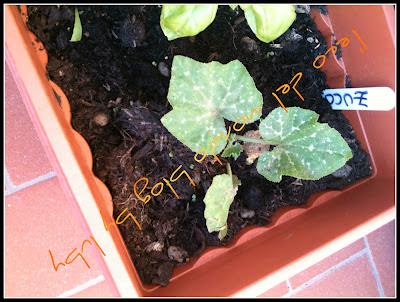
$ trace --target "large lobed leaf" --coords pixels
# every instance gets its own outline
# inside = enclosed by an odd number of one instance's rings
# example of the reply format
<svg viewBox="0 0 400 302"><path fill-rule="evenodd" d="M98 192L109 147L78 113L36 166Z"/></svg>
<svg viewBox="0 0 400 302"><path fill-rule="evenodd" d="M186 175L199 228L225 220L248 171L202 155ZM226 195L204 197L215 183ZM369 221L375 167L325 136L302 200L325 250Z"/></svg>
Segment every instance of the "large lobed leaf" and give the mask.
<svg viewBox="0 0 400 302"><path fill-rule="evenodd" d="M190 58L178 55L174 57L171 72L171 79L167 98L174 109L162 117L161 122L172 134L193 151L202 154L217 154L224 149L228 137L223 118L233 121L240 121L246 124L253 122L259 119L261 115L261 110L254 110L262 108L262 95L257 89L252 78L242 63L238 59L225 64L217 62L204 63L198 62ZM249 117L244 120L244 116Z"/></svg>
<svg viewBox="0 0 400 302"><path fill-rule="evenodd" d="M232 203L237 192L240 182L235 175L223 174L214 177L211 185L208 189L204 198L205 208L204 214L208 231L211 232L220 231L219 238L222 239L226 235L227 229L227 220L230 206Z"/></svg>
<svg viewBox="0 0 400 302"><path fill-rule="evenodd" d="M196 35L208 27L214 20L218 8L218 4L196 5L190 5L186 4L184 5L163 5L161 13L160 22L161 27L168 40L172 40L178 38Z"/></svg>
<svg viewBox="0 0 400 302"><path fill-rule="evenodd" d="M351 150L338 131L332 128L327 124L322 124L317 122L319 115L313 111L295 107L289 107L286 113L282 107L273 110L260 124L260 132L263 139L273 145L277 145L272 151L263 153L259 158L257 164L257 171L269 180L275 182L280 182L283 175L291 176L303 179L313 180L317 180L332 173L344 165L352 156Z"/></svg>
<svg viewBox="0 0 400 302"><path fill-rule="evenodd" d="M257 38L264 42L268 43L274 40L280 36L289 28L296 18L295 10L293 5L285 4L250 4L240 6L244 11L247 22Z"/></svg>

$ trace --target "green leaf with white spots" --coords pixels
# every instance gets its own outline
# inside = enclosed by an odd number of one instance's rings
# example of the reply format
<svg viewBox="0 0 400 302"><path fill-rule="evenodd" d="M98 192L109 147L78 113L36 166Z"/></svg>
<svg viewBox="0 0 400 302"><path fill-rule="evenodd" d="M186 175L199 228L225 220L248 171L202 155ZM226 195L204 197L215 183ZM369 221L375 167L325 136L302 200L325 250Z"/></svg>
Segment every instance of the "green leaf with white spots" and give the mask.
<svg viewBox="0 0 400 302"><path fill-rule="evenodd" d="M210 118L206 116L207 112L202 111L201 108L192 107L185 108L181 107L177 107L163 116L161 120L163 125L180 141L182 142L193 151L203 154L212 154L212 147L216 146L214 155L222 151L226 144L226 140L223 139L223 135L227 136L224 119ZM200 143L204 141L204 145Z"/></svg>
<svg viewBox="0 0 400 302"><path fill-rule="evenodd" d="M225 64L217 62L204 63L198 62L190 58L178 55L174 57L171 72L171 79L167 98L174 109L161 118L161 122L172 134L193 151L202 154L218 154L224 149L228 136L224 123L224 118L231 121L239 121L245 124L252 123L260 118L263 101L262 95L257 89L252 78L242 63L238 59Z"/></svg>
<svg viewBox="0 0 400 302"><path fill-rule="evenodd" d="M160 19L160 23L162 30L169 40L172 40L178 38L196 35L208 27L212 23L215 18L218 7L218 4L196 5L190 5L187 4L183 5L163 5Z"/></svg>
<svg viewBox="0 0 400 302"><path fill-rule="evenodd" d="M248 4L239 6L243 9L245 14L246 20L257 38L264 42L268 43L274 40L283 34L289 28L296 18L295 10L293 5L285 4Z"/></svg>
<svg viewBox="0 0 400 302"><path fill-rule="evenodd" d="M220 232L218 237L222 240L227 232L227 220L230 206L232 203L237 192L240 182L235 175L223 174L214 177L211 185L207 191L204 199L205 207L204 216L206 220L207 229L210 233L216 231Z"/></svg>
<svg viewBox="0 0 400 302"><path fill-rule="evenodd" d="M232 157L236 160L240 155L243 150L242 145L235 141L235 135L233 134L231 134L229 138L228 143L221 155L221 156L226 158L231 156Z"/></svg>
<svg viewBox="0 0 400 302"><path fill-rule="evenodd" d="M352 152L347 144L338 131L332 128L327 124L317 123L319 115L313 111L295 107L287 108L289 112L285 112L283 108L280 107L273 110L260 124L260 131L262 139L273 145L277 145L273 150L262 154L259 158L257 164L257 171L266 178L273 182L280 182L283 175L310 180L317 180L332 173L343 166L352 156Z"/></svg>

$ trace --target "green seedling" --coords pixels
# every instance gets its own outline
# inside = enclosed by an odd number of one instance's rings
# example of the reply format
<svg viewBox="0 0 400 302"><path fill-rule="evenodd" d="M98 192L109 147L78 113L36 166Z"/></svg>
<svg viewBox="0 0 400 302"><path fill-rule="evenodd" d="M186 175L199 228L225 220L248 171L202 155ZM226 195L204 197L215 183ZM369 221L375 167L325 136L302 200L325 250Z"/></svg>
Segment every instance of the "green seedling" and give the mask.
<svg viewBox="0 0 400 302"><path fill-rule="evenodd" d="M168 40L172 40L178 38L196 35L207 28L211 24L215 18L218 6L213 4L209 5L163 5L160 20L161 27ZM251 29L257 37L257 38L266 43L273 41L280 36L289 28L296 18L295 10L293 5L285 4L248 4L239 6L244 11L245 17ZM229 5L232 9L236 9L237 5Z"/></svg>
<svg viewBox="0 0 400 302"><path fill-rule="evenodd" d="M79 12L77 8L75 8L75 18L73 31L72 36L70 40L72 42L77 42L81 40L82 36L82 27L79 15Z"/></svg>
<svg viewBox="0 0 400 302"><path fill-rule="evenodd" d="M352 156L351 150L345 141L337 131L326 124L317 123L319 115L313 111L295 107L289 107L287 112L280 107L273 110L260 124L259 128L262 138L258 139L232 134L222 156L237 158L242 150L238 141L272 145L276 147L271 151L266 151L259 156L256 168L258 172L271 182L281 182L283 174L301 179L316 180L332 173L343 166ZM232 185L233 181L227 174L215 176L212 185L207 191L205 200L206 206L205 215L207 226L209 232L219 231L220 240L225 236L227 229L227 220L229 209L238 188Z"/></svg>
<svg viewBox="0 0 400 302"><path fill-rule="evenodd" d="M313 111L296 107L288 107L286 112L281 106L270 112L266 118L260 121L258 137L250 137L227 133L224 120L242 120L244 115L249 116L253 108L262 108L262 95L257 89L251 77L244 66L237 59L225 65L217 62L201 63L183 56L175 56L173 61L168 99L173 109L161 118L162 125L179 140L193 151L208 155L215 155L221 152L223 157L232 157L236 161L243 149L239 141L274 146L274 148L261 148L260 153L252 156L257 160L256 170L270 182L281 182L283 175L309 180L317 180L332 173L343 166L353 156L351 150L338 131L332 128L327 124L318 122L319 115ZM236 194L240 181L233 175L228 165L228 173L215 176L211 185L208 189L204 200L206 207L204 214L209 232L218 231L220 240L226 235L229 208ZM244 120L247 125L261 119L261 109L256 115ZM212 144L218 136L226 138L216 144Z"/></svg>

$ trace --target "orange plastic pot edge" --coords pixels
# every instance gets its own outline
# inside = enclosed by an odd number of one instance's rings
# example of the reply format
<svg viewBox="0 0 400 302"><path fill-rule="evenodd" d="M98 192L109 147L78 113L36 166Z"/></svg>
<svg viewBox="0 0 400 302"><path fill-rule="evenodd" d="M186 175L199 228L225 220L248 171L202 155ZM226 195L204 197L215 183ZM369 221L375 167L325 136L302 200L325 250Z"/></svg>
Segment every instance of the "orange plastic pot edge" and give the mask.
<svg viewBox="0 0 400 302"><path fill-rule="evenodd" d="M379 214L360 224L356 227L345 233L332 239L328 242L310 251L303 256L296 259L296 265L285 265L254 282L250 285L235 293L234 295L241 296L252 296L260 294L266 290L282 281L283 276L291 276L343 247L349 243L363 236L367 233L379 227L394 218L394 204L393 207L387 209ZM80 171L82 175L79 179L74 179L74 175L70 170L68 174L64 171L71 187L83 184L79 182L81 181L85 182L85 188L81 190L87 190L87 195L92 194L92 198L89 203L91 204L90 209L81 208L88 224L95 229L99 222L102 226L102 220L98 221L96 218L88 219L87 215L92 216L95 211L96 206L96 198L103 198L103 200L107 200L107 198L97 196L95 195L100 193L93 192L92 184L87 184L88 175L84 175L84 172ZM116 284L120 286L125 282L129 282L126 275L120 275L114 272L112 275ZM66 164L62 165L61 159L68 151L62 148L55 148L53 143L50 141L51 146L53 147L55 152L61 152L57 158L63 170ZM134 283L134 290L137 290L138 286L135 282L136 274L127 273ZM48 124L60 123L60 121L57 117L57 108L53 108L55 112L55 120ZM111 270L117 263L105 261L107 262L107 267ZM39 120L47 124L46 116L39 116ZM68 162L79 166L79 160L75 159L75 160ZM21 74L21 70L25 70L22 63L17 73ZM81 193L79 189L73 192L75 196L83 196L81 195L75 195ZM86 200L82 199L80 203L78 199L79 206L82 202L88 207ZM47 102L52 103L56 103L50 98L53 96L49 96ZM120 259L120 264L123 263L127 264L126 259ZM10 37L7 30L7 24L11 23L6 22L6 36ZM125 296L133 296L131 292L126 291L127 295ZM114 245L112 248L116 253L118 248ZM37 100L37 94L33 91L33 95L35 95L35 103ZM85 163L91 168L91 159L89 159L89 163ZM35 64L34 59L27 64ZM357 112L362 124L362 116ZM67 134L61 138L67 140ZM36 114L38 114L37 105L35 107ZM48 90L44 84L41 87ZM53 136L53 141L57 141L57 135L55 139ZM128 271L128 266L126 266L124 271ZM138 296L138 290L133 295ZM49 129L45 129L48 136ZM370 146L365 146L371 151ZM115 255L119 258L124 258L121 256ZM362 131L364 132L363 126L361 124ZM24 40L21 36L20 42ZM376 175L377 171L374 171L374 176ZM108 255L103 259L107 260ZM43 101L43 106L47 103ZM73 151L73 146L69 150ZM129 288L128 284L125 288ZM26 85L25 79L23 79L25 84ZM69 143L64 142L64 145ZM160 291L155 290L155 293ZM35 87L34 84L31 89ZM378 163L378 170L380 166ZM99 239L95 236L98 241Z"/></svg>
<svg viewBox="0 0 400 302"><path fill-rule="evenodd" d="M67 132L70 127L67 123L54 99L54 95L44 74L44 70L40 66L35 54L22 34L22 20L15 5L5 5L5 35L6 53L12 64L11 68L15 68L23 83L27 94L31 101L31 108L27 108L30 114L36 114L42 126L45 130L45 135L40 135L42 140L47 139L52 151L49 157L55 156L60 166L62 174L58 174L59 177L65 176L68 181L69 187L77 202L91 232L98 242L101 242L102 246L106 248L106 254L103 258L119 292L124 297L138 297L138 291L132 282L132 273L127 270L127 266L120 254L111 234L103 226L103 221L96 202L96 198L104 198L91 189L95 186L88 182L89 178L81 167L82 162L76 157L76 145L70 143L72 138ZM101 212L110 214L110 208L104 207ZM7 52L12 48L12 56ZM38 129L40 134L43 129ZM43 74L38 73L42 70Z"/></svg>

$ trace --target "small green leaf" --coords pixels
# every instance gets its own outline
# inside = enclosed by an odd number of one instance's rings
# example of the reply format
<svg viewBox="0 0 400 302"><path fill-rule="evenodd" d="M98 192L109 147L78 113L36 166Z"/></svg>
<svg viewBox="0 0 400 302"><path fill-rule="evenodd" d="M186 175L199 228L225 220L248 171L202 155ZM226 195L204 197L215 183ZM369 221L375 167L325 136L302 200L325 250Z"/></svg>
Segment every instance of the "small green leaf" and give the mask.
<svg viewBox="0 0 400 302"><path fill-rule="evenodd" d="M219 154L224 148L228 139L225 127L224 118L233 121L243 121L247 124L259 119L261 115L261 110L254 110L262 107L263 102L262 95L257 89L252 78L244 66L237 60L224 64L217 62L204 63L198 62L190 58L178 55L174 57L171 72L171 79L167 98L174 109L161 118L161 122L172 134L193 151L202 154ZM245 115L248 119L242 119Z"/></svg>
<svg viewBox="0 0 400 302"><path fill-rule="evenodd" d="M273 182L280 182L283 175L291 176L302 179L317 180L332 173L344 165L352 156L352 152L347 144L338 131L332 128L327 124L322 124L317 122L319 115L313 111L295 107L287 108L289 112L285 112L283 108L280 107L273 110L260 124L260 132L263 139L273 145L277 145L273 150L262 154L259 158L257 164L257 171L266 178Z"/></svg>
<svg viewBox="0 0 400 302"><path fill-rule="evenodd" d="M77 42L81 40L82 36L82 27L79 15L79 12L77 8L75 8L75 18L73 31L72 36L70 40L72 42Z"/></svg>
<svg viewBox="0 0 400 302"><path fill-rule="evenodd" d="M206 220L207 229L210 233L216 231L220 232L219 236L221 240L226 235L227 229L227 220L230 206L232 203L237 192L240 182L235 175L232 176L228 174L214 176L211 186L207 190L204 200L205 206L204 216Z"/></svg>
<svg viewBox="0 0 400 302"><path fill-rule="evenodd" d="M238 5L230 5L232 4L229 5L232 10L235 10Z"/></svg>
<svg viewBox="0 0 400 302"><path fill-rule="evenodd" d="M163 5L162 8L160 20L160 24L163 31L168 40L172 40L178 38L196 35L208 27L213 21L216 15L218 4L196 5L186 5Z"/></svg>
<svg viewBox="0 0 400 302"><path fill-rule="evenodd" d="M257 38L264 42L268 43L274 40L280 36L289 28L296 18L295 10L293 5L285 4L256 4L252 5L239 5L244 11L247 22Z"/></svg>
<svg viewBox="0 0 400 302"><path fill-rule="evenodd" d="M235 141L234 137L235 137L234 133L233 135L230 135L227 146L225 148L221 156L226 158L231 156L232 157L236 160L240 155L243 150L242 145Z"/></svg>

